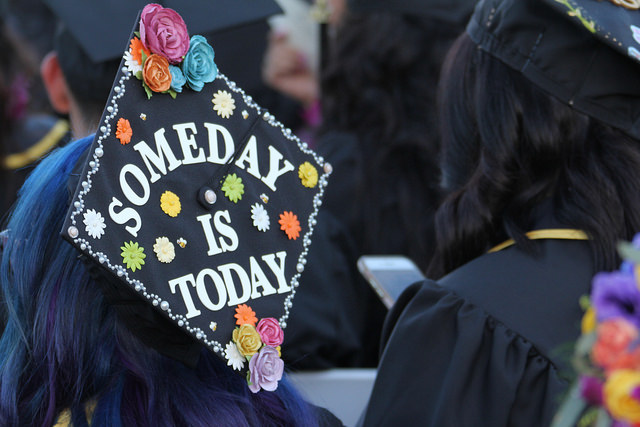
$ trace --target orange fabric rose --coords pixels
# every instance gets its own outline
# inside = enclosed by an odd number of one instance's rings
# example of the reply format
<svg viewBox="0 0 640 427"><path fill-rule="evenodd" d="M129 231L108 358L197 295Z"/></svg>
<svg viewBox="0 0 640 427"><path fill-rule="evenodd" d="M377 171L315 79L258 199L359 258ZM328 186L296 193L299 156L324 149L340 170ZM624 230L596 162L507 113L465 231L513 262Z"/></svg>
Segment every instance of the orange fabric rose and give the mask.
<svg viewBox="0 0 640 427"><path fill-rule="evenodd" d="M597 329L597 340L592 349L592 359L600 366L607 370L618 368L622 366L626 366L640 362L640 354L638 348L630 353L629 344L638 337L638 333L634 326L629 322L620 318L611 320L608 320L600 324Z"/></svg>
<svg viewBox="0 0 640 427"><path fill-rule="evenodd" d="M157 54L153 54L148 57L144 64L143 73L143 78L146 85L154 92L164 92L169 90L171 85L171 74L169 68L169 63L167 59Z"/></svg>

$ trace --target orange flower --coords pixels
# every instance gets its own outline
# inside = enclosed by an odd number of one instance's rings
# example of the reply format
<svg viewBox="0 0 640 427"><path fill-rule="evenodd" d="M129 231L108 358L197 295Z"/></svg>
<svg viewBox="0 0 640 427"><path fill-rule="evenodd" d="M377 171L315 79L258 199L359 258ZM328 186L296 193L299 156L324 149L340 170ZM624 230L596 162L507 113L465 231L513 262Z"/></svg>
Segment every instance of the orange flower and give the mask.
<svg viewBox="0 0 640 427"><path fill-rule="evenodd" d="M132 129L128 120L123 118L120 118L117 123L116 137L119 139L121 144L124 145L128 144L131 140L132 134Z"/></svg>
<svg viewBox="0 0 640 427"><path fill-rule="evenodd" d="M143 78L145 83L152 92L164 92L169 90L171 85L171 76L169 68L169 63L167 59L157 54L152 54L145 62L143 69Z"/></svg>
<svg viewBox="0 0 640 427"><path fill-rule="evenodd" d="M130 49L132 57L142 66L142 53L143 51L148 58L151 54L151 52L145 48L141 41L137 37L133 37L130 42Z"/></svg>
<svg viewBox="0 0 640 427"><path fill-rule="evenodd" d="M616 369L622 367L637 367L640 360L640 355L637 350L629 351L630 344L638 337L638 333L634 326L628 321L618 318L619 319L608 320L599 325L597 329L597 340L592 349L592 359L600 366L607 370Z"/></svg>
<svg viewBox="0 0 640 427"><path fill-rule="evenodd" d="M291 212L285 211L280 216L279 223L281 226L281 230L285 231L285 232L290 240L292 239L295 240L299 237L299 233L301 230L300 224L298 220L296 215Z"/></svg>
<svg viewBox="0 0 640 427"><path fill-rule="evenodd" d="M236 324L238 325L249 324L255 326L257 319L254 311L250 307L245 304L240 304L236 309L236 314L233 316L237 319Z"/></svg>

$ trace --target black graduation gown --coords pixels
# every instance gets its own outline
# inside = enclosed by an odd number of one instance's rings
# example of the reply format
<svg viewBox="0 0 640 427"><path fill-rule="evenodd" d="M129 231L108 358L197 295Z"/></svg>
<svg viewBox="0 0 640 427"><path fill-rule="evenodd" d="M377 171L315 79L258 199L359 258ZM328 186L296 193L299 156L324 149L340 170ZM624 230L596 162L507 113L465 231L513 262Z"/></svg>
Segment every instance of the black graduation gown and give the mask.
<svg viewBox="0 0 640 427"><path fill-rule="evenodd" d="M382 340L386 343L370 402L360 422L367 426L389 425L456 426L539 426L548 425L568 385L562 375L567 373L571 345L580 333L579 325L582 313L578 303L580 296L588 293L594 270L588 243L583 241L541 240L533 242L538 256L528 255L516 247L484 255L459 268L437 282L427 280L413 285L403 295L388 317Z"/></svg>

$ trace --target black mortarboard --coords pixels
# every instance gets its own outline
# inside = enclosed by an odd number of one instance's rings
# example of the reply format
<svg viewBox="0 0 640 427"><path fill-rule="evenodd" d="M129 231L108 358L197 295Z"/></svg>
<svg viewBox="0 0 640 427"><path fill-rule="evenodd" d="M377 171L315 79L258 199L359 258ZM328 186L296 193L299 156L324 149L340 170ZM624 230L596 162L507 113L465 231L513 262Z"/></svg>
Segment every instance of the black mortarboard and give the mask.
<svg viewBox="0 0 640 427"><path fill-rule="evenodd" d="M131 25L138 13L148 3L143 0L120 0L116 1L84 0L44 0L69 30L93 62L101 62L121 57L123 48L127 43L127 37ZM167 0L157 2L180 13L192 34L201 34L224 30L265 19L282 11L274 0Z"/></svg>
<svg viewBox="0 0 640 427"><path fill-rule="evenodd" d="M252 389L273 389L279 364L278 349L300 277L304 269L317 214L331 166L216 69L213 49L202 36L188 36L183 22L175 12L157 5L146 5L126 51L83 170L62 233L104 276L99 278L108 299L118 305L133 292L137 301L145 300L159 319L155 328L135 326L135 313L127 312L132 328L142 340L159 349L179 342L174 325L225 360L235 369L246 372ZM191 365L192 351L164 352Z"/></svg>
<svg viewBox="0 0 640 427"><path fill-rule="evenodd" d="M472 12L475 4L475 0L397 0L393 1L385 0L349 0L348 3L349 10L353 12L387 12L419 16L423 16L454 24L464 24Z"/></svg>
<svg viewBox="0 0 640 427"><path fill-rule="evenodd" d="M609 1L583 0L480 0L466 29L472 40L481 48L518 71L545 91L578 110L622 130L634 138L640 138L640 81L637 77L640 70L640 10L630 10ZM629 0L627 4L640 6L640 2Z"/></svg>

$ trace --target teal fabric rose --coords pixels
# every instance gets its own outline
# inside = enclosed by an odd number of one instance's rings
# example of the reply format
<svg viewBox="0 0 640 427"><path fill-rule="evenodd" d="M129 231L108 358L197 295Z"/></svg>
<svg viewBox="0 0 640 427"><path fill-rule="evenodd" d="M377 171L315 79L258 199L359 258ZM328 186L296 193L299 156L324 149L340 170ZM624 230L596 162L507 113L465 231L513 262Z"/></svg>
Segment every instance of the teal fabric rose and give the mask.
<svg viewBox="0 0 640 427"><path fill-rule="evenodd" d="M182 71L186 79L188 85L195 91L201 91L205 83L210 83L216 78L218 71L216 64L214 62L214 50L207 42L205 38L199 35L194 35L190 41L190 46L182 64Z"/></svg>
<svg viewBox="0 0 640 427"><path fill-rule="evenodd" d="M169 69L171 76L171 89L178 93L181 93L183 87L186 83L186 79L183 73L180 68L176 66L170 65Z"/></svg>

